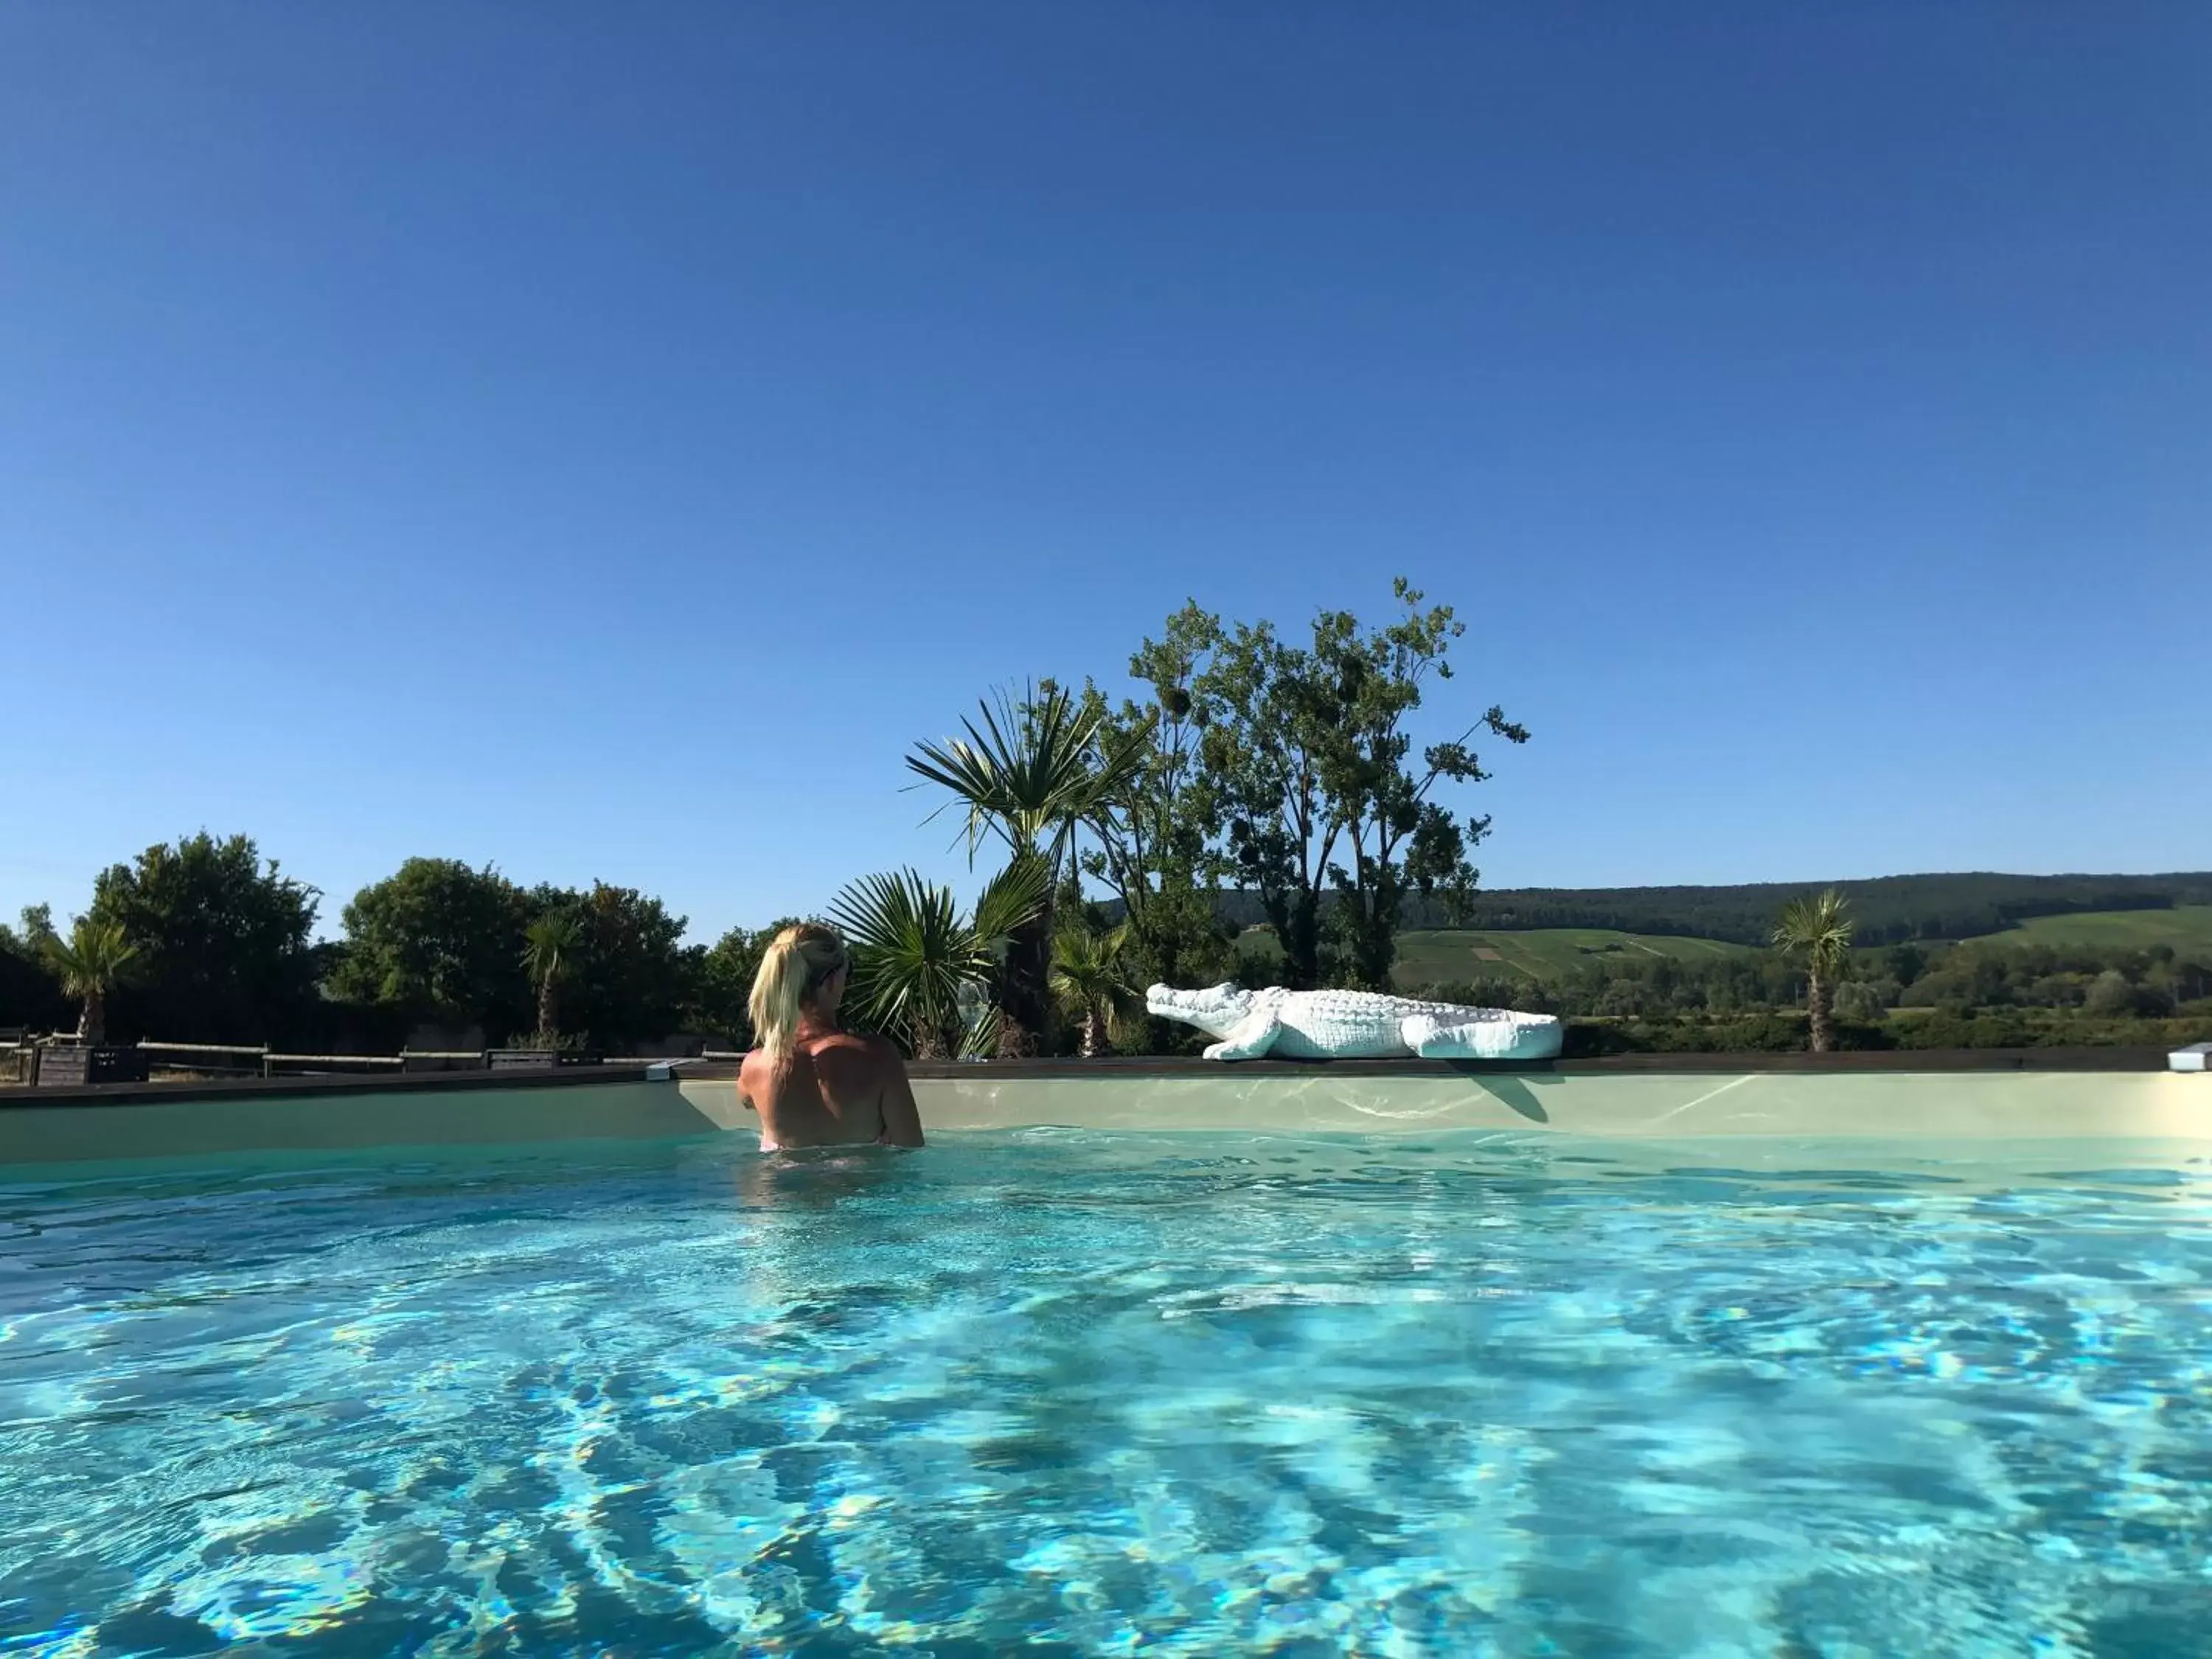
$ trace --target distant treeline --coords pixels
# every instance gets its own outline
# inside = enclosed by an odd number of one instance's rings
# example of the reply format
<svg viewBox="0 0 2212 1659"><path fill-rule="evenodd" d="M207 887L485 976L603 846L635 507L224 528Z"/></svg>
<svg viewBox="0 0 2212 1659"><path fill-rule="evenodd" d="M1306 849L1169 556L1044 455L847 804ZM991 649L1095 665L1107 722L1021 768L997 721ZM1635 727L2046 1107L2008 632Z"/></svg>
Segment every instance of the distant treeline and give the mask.
<svg viewBox="0 0 2212 1659"><path fill-rule="evenodd" d="M1570 889L1514 889L1479 891L1454 911L1438 901L1408 898L1403 921L1407 927L1537 928L1591 927L1761 945L1770 938L1777 913L1791 897L1831 885L1848 896L1862 947L1910 941L1954 940L1991 935L2033 917L2081 912L2169 908L2178 905L2212 903L2212 872L2148 875L2020 875L1990 872L1911 875L1856 880L1704 886ZM1220 896L1224 916L1244 927L1266 921L1256 895L1231 890Z"/></svg>

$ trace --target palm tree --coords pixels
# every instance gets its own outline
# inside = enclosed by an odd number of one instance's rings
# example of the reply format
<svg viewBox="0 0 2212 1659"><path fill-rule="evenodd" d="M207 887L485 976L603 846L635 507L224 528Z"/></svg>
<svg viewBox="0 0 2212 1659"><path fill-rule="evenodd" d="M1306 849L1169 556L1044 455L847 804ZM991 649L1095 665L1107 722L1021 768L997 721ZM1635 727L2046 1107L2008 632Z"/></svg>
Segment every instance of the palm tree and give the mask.
<svg viewBox="0 0 2212 1659"><path fill-rule="evenodd" d="M1816 896L1802 896L1784 908L1772 937L1773 944L1785 953L1803 959L1808 973L1808 998L1812 1048L1816 1052L1827 1052L1834 1047L1834 1030L1831 1010L1831 991L1847 964L1854 932L1845 898L1832 888Z"/></svg>
<svg viewBox="0 0 2212 1659"><path fill-rule="evenodd" d="M980 703L977 718L963 719L966 737L918 744L906 763L919 776L947 790L965 809L964 834L971 861L980 843L994 835L1006 843L1015 865L1033 861L1042 866L1045 895L1041 908L1014 933L1000 988L1004 1030L1001 1053L1030 1053L1047 1036L1051 1013L1048 983L1054 915L1053 891L1071 854L1077 825L1126 785L1144 763L1150 727L1116 736L1103 733L1103 709L1085 709L1064 689L1049 680L1026 687L1018 699L1003 691Z"/></svg>
<svg viewBox="0 0 2212 1659"><path fill-rule="evenodd" d="M939 1059L954 1051L963 1026L963 991L1000 992L1015 938L1032 922L1047 901L1042 860L1015 860L987 886L969 918L960 918L951 889L927 880L911 869L868 876L848 885L830 905L830 918L845 936L854 960L849 994L862 1018L901 1039L917 1059Z"/></svg>
<svg viewBox="0 0 2212 1659"><path fill-rule="evenodd" d="M88 915L77 918L68 939L49 933L42 946L49 964L61 980L64 994L82 999L76 1036L81 1043L95 1046L105 1041L106 998L122 980L128 965L138 956L138 945L128 939L121 923L113 920L97 920Z"/></svg>
<svg viewBox="0 0 2212 1659"><path fill-rule="evenodd" d="M560 983L570 972L585 939L582 919L574 909L558 908L546 911L526 925L522 960L537 988L537 1043L546 1048L556 1047L559 1040L558 998Z"/></svg>
<svg viewBox="0 0 2212 1659"><path fill-rule="evenodd" d="M1103 1054L1145 1007L1142 992L1129 981L1122 954L1127 940L1127 926L1103 933L1087 927L1065 927L1056 935L1051 982L1065 1009L1082 1022L1082 1053L1085 1058Z"/></svg>

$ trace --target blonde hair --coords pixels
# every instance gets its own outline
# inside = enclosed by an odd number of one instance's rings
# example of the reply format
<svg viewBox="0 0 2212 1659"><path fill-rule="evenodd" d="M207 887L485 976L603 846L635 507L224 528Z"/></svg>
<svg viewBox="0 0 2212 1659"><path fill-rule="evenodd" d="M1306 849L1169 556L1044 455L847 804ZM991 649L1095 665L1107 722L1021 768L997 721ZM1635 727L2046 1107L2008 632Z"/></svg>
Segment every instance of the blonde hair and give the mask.
<svg viewBox="0 0 2212 1659"><path fill-rule="evenodd" d="M806 1006L833 976L849 964L846 948L837 934L823 925L808 922L787 927L779 933L763 954L749 999L749 1010L757 1043L771 1060L781 1060L793 1050L799 1021Z"/></svg>

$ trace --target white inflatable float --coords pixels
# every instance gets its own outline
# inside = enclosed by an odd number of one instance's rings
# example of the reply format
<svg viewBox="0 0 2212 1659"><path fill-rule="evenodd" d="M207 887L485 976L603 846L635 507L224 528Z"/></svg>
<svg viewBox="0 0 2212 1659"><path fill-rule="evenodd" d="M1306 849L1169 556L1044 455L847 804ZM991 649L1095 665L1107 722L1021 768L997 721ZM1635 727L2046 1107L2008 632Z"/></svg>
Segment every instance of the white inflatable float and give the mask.
<svg viewBox="0 0 2212 1659"><path fill-rule="evenodd" d="M1417 1057L1499 1060L1545 1060L1559 1054L1565 1029L1555 1016L1482 1008L1346 990L1294 991L1274 986L1254 991L1227 982L1202 989L1182 990L1159 984L1150 988L1146 1002L1152 1015L1194 1025L1218 1040L1204 1050L1206 1059L1230 1060L1273 1056L1299 1059Z"/></svg>

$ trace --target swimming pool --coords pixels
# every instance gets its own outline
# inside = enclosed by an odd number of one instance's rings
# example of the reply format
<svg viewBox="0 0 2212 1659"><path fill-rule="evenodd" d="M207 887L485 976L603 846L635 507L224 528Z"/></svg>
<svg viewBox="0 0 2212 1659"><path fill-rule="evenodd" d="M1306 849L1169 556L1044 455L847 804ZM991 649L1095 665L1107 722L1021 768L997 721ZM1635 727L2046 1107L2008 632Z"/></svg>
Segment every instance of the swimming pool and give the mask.
<svg viewBox="0 0 2212 1659"><path fill-rule="evenodd" d="M586 1147L298 1155L246 1164L13 1174L0 1187L0 1627L11 1653L191 1653L273 1638L331 1652L1094 1653L2175 1656L2203 1651L2212 1621L2212 1172L2197 1152L2121 1157L2095 1143L1979 1146L1763 1140L1666 1146L1521 1132L1388 1137L1009 1129L944 1133L927 1152L763 1160L740 1137Z"/></svg>

